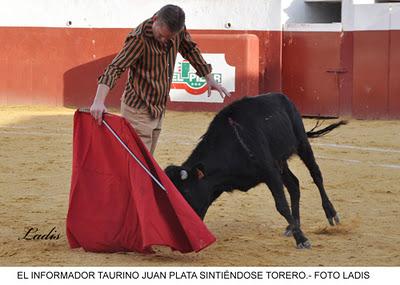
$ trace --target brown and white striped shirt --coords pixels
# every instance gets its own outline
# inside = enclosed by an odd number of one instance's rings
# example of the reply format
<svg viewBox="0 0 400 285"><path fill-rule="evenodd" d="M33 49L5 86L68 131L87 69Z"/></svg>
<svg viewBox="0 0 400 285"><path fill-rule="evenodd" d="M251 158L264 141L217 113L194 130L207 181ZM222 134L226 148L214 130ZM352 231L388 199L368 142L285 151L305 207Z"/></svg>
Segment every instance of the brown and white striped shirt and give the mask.
<svg viewBox="0 0 400 285"><path fill-rule="evenodd" d="M107 85L112 89L115 85L116 81L127 67L129 70L129 74L124 93L124 103L131 107L139 109L143 108L147 108L153 117L159 117L165 109L168 95L170 90L177 53L180 52L183 57L189 61L196 70L198 75L203 77L211 72L211 65L206 63L201 54L195 42L193 42L186 28L169 41L167 48L161 44L154 38L152 29L153 19L148 19L141 24L133 31L128 34L123 48L99 78L97 82Z"/></svg>

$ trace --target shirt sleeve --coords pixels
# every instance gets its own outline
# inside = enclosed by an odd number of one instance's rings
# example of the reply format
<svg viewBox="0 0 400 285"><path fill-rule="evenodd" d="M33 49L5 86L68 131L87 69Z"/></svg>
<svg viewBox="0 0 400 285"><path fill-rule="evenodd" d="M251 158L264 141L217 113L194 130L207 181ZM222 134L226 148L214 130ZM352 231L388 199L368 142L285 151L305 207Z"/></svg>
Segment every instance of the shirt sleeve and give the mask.
<svg viewBox="0 0 400 285"><path fill-rule="evenodd" d="M122 49L108 66L105 70L103 74L98 78L98 84L104 84L108 86L112 89L115 85L117 80L126 69L137 61L139 57L143 54L144 44L142 39L134 35L129 34L125 42L125 43Z"/></svg>
<svg viewBox="0 0 400 285"><path fill-rule="evenodd" d="M181 33L181 41L179 47L179 51L183 57L189 61L192 66L196 69L198 76L203 77L208 74L211 73L212 69L211 65L206 62L202 56L200 51L195 42L191 38L190 34L186 30L186 26Z"/></svg>

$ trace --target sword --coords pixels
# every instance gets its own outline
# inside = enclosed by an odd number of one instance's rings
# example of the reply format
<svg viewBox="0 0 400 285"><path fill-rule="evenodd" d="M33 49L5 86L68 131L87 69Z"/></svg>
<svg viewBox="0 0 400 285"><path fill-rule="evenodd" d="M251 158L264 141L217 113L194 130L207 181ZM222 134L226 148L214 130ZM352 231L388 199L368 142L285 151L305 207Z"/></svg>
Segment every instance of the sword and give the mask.
<svg viewBox="0 0 400 285"><path fill-rule="evenodd" d="M130 155L139 165L152 179L161 189L167 193L168 193L166 189L152 173L146 167L140 160L129 148L116 133L112 128L105 120L106 119L102 118L102 122L106 127L113 135L119 142ZM78 110L81 112L90 113L90 110L86 108L82 108Z"/></svg>

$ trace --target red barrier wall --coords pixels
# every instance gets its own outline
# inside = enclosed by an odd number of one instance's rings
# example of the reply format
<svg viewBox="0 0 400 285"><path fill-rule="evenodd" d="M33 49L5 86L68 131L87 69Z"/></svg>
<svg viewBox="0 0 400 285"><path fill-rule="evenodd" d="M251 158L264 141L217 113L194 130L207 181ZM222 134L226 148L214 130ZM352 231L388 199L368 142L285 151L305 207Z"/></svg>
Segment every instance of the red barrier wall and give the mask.
<svg viewBox="0 0 400 285"><path fill-rule="evenodd" d="M11 27L0 27L0 38L2 42L0 49L0 104L40 104L72 106L76 107L87 106L91 103L97 87L97 78L102 72L122 46L129 29L40 28ZM280 78L281 67L280 48L280 32L254 31L203 31L190 31L194 38L213 33L221 36L234 34L247 35L258 38L258 47L251 48L252 52L264 51L259 53L258 63L247 61L241 65L252 64L251 69L258 68L258 83L251 84L251 93L255 93L258 86L258 92L264 92L268 90L280 90L281 85ZM108 106L119 106L119 99L122 93L125 78L121 78L107 99ZM218 47L212 48L208 42L205 47L209 50L218 50ZM224 45L225 50L229 50L233 46ZM247 55L251 55L248 48Z"/></svg>
<svg viewBox="0 0 400 285"><path fill-rule="evenodd" d="M341 33L337 32L307 32L285 31L283 38L283 90L295 103L303 115L324 116L338 116L340 108L340 98L342 75L345 70L341 65Z"/></svg>
<svg viewBox="0 0 400 285"><path fill-rule="evenodd" d="M129 29L73 29L51 28L10 28L2 27L0 31L1 46L0 51L0 104L40 104L57 105L74 104L73 100L64 97L64 87L71 92L68 96L72 97L72 92L77 92L78 103L89 102L86 98L90 98L94 96L96 85L96 79L107 63L97 59L114 54L122 45ZM69 70L80 66L85 66L86 72L75 78L73 82L69 81L70 86L64 86L64 76Z"/></svg>
<svg viewBox="0 0 400 285"><path fill-rule="evenodd" d="M400 119L400 30L394 30L390 32L390 50L389 71L390 69L389 78L389 98L388 102L389 106L389 118L395 118Z"/></svg>
<svg viewBox="0 0 400 285"><path fill-rule="evenodd" d="M380 31L329 32L301 32L285 31L283 39L283 90L296 104L303 115L339 116L348 115L362 119L391 119L400 118L400 30L382 30Z"/></svg>
<svg viewBox="0 0 400 285"><path fill-rule="evenodd" d="M388 117L389 71L389 31L358 31L354 33L354 64L353 73L354 79L353 106L353 115L357 118L367 118L372 119Z"/></svg>
<svg viewBox="0 0 400 285"><path fill-rule="evenodd" d="M354 41L352 32L343 32L341 35L340 66L344 73L339 73L340 77L340 81L339 106L339 115L343 116L351 116L352 112L352 106L353 84L353 64L354 48L353 43Z"/></svg>
<svg viewBox="0 0 400 285"><path fill-rule="evenodd" d="M349 114L357 118L400 118L400 30L382 31L325 32L233 31L191 31L194 38L198 37L200 47L206 52L235 49L236 44L220 40L227 36L237 36L241 39L247 38L258 38L258 76L244 77L242 72L236 80L242 87L237 86L238 96L234 95L232 100L244 95L249 95L260 93L283 90L295 101L304 115L316 115L333 116ZM30 28L0 27L0 34L0 104L6 105L21 104L42 104L72 106L76 107L87 106L91 103L97 87L97 78L119 50L129 29ZM124 84L126 78L121 78L107 99L108 106L118 107ZM254 62L237 57L238 64L254 71L253 65L257 66ZM243 54L250 57L257 52L257 46L253 40L253 48L248 45ZM205 35L214 34L214 40L223 44L214 45L203 40ZM172 104L170 108L191 109L195 107L189 104L180 106ZM198 108L206 110L219 109L206 104Z"/></svg>

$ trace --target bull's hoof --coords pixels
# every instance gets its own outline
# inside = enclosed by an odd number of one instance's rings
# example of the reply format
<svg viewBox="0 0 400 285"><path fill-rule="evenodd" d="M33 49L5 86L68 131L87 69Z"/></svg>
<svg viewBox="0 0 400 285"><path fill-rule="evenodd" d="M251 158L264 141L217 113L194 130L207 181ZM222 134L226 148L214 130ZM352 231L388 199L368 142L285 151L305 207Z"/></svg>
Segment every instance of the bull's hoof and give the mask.
<svg viewBox="0 0 400 285"><path fill-rule="evenodd" d="M333 218L329 218L328 220L330 225L333 226L336 224L336 225L340 224L340 219L337 213Z"/></svg>
<svg viewBox="0 0 400 285"><path fill-rule="evenodd" d="M311 244L309 240L305 240L307 241L302 242L298 244L297 243L297 248L300 249L311 249Z"/></svg>
<svg viewBox="0 0 400 285"><path fill-rule="evenodd" d="M290 226L287 226L287 227L284 232L284 236L289 237L291 237L293 234L293 232Z"/></svg>

